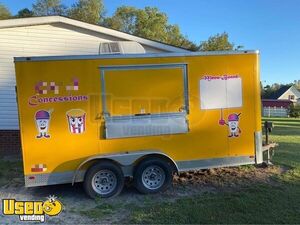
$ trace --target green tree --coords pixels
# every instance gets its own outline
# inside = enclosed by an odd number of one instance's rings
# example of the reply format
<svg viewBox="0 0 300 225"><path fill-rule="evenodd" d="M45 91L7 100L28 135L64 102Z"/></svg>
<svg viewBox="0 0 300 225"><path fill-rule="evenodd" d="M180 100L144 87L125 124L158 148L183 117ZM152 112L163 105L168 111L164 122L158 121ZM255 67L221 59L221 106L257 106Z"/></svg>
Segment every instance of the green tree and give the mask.
<svg viewBox="0 0 300 225"><path fill-rule="evenodd" d="M180 47L185 48L192 51L197 51L199 47L193 42L188 39L189 38L181 34L180 29L178 25L169 25L166 27L167 33L165 41L164 39L163 41L168 44Z"/></svg>
<svg viewBox="0 0 300 225"><path fill-rule="evenodd" d="M290 108L289 109L289 115L290 117L299 118L300 116L300 104L291 104Z"/></svg>
<svg viewBox="0 0 300 225"><path fill-rule="evenodd" d="M159 41L180 47L195 50L197 49L197 46L186 37L182 35L178 26L179 25L175 25L169 24L167 15L155 7L146 7L143 9L138 9L134 7L122 6L117 9L113 16L104 20L104 26L115 29L138 36L150 39L152 40Z"/></svg>
<svg viewBox="0 0 300 225"><path fill-rule="evenodd" d="M6 6L0 3L0 20L7 19L11 18L12 16L10 12Z"/></svg>
<svg viewBox="0 0 300 225"><path fill-rule="evenodd" d="M261 81L260 82L260 86L261 98L264 98L265 94L265 91Z"/></svg>
<svg viewBox="0 0 300 225"><path fill-rule="evenodd" d="M230 42L228 34L225 31L224 33L215 35L210 37L209 38L207 41L204 41L200 44L199 51L222 51L237 50L243 48L243 46L236 46L235 48L235 44Z"/></svg>
<svg viewBox="0 0 300 225"><path fill-rule="evenodd" d="M36 0L36 3L32 5L34 15L37 16L42 16L59 15L65 15L66 11L66 6L61 3L61 0Z"/></svg>
<svg viewBox="0 0 300 225"><path fill-rule="evenodd" d="M104 5L102 1L103 0L79 0L78 2L72 5L71 9L68 10L68 16L71 18L83 21L88 23L99 24L103 20L104 12Z"/></svg>
<svg viewBox="0 0 300 225"><path fill-rule="evenodd" d="M28 9L29 8L25 8L20 10L19 10L16 16L15 17L19 18L23 18L30 17L34 16L34 12Z"/></svg>
<svg viewBox="0 0 300 225"><path fill-rule="evenodd" d="M263 87L262 98L264 99L268 99L274 92L274 90L272 89L270 85L265 85L267 86Z"/></svg>
<svg viewBox="0 0 300 225"><path fill-rule="evenodd" d="M294 80L294 84L297 89L300 90L300 80Z"/></svg>
<svg viewBox="0 0 300 225"><path fill-rule="evenodd" d="M137 31L136 35L149 38L149 39L158 40L165 42L165 41L168 37L167 29L168 23L168 18L166 14L158 11L160 10L157 8L146 7L144 10L137 10L137 16L138 20L136 22L136 27Z"/></svg>
<svg viewBox="0 0 300 225"><path fill-rule="evenodd" d="M105 26L114 29L124 32L128 33L133 34L137 33L136 27L136 23L138 15L138 9L128 6L124 6L117 8L117 9L112 17L105 18L103 24Z"/></svg>

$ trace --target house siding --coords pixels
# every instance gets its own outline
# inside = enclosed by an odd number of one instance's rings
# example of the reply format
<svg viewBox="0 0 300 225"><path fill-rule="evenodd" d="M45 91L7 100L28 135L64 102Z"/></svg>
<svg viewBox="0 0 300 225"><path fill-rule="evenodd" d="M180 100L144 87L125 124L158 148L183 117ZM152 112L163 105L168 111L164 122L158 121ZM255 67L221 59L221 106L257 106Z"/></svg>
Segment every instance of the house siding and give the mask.
<svg viewBox="0 0 300 225"><path fill-rule="evenodd" d="M50 24L31 26L8 28L1 28L0 31L0 130L18 130L18 117L15 90L15 75L13 57L61 55L73 55L98 54L99 43L105 41L120 41L125 40L119 38L89 30L61 23L53 23L55 24ZM146 52L151 53L165 52L167 51L148 46L144 46Z"/></svg>
<svg viewBox="0 0 300 225"><path fill-rule="evenodd" d="M287 90L284 94L279 97L278 99L282 100L283 99L290 100L295 103L300 102L300 93L293 85L291 88ZM290 94L291 95L294 95L295 97L295 99L293 100L289 99Z"/></svg>

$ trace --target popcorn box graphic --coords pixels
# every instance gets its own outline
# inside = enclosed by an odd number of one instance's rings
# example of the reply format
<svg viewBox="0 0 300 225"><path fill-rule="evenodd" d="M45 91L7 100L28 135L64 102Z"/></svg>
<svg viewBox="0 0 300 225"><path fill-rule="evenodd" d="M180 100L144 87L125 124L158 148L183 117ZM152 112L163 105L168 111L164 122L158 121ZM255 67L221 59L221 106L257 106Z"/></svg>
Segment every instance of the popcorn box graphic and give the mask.
<svg viewBox="0 0 300 225"><path fill-rule="evenodd" d="M66 113L69 126L69 131L74 134L79 134L84 133L84 132L86 128L86 115L85 111L84 111L80 109L74 109L70 110Z"/></svg>

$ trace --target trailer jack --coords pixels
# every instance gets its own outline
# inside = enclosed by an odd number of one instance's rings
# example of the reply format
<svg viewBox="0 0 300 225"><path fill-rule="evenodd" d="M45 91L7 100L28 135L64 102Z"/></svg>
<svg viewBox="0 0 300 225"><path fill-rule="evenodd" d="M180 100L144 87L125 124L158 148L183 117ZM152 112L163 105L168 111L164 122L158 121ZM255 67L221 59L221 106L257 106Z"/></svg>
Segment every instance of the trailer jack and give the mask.
<svg viewBox="0 0 300 225"><path fill-rule="evenodd" d="M271 160L275 153L275 148L279 145L276 143L269 143L269 133L271 133L273 128L273 123L268 121L265 121L264 124L265 136L266 134L265 143L263 145L263 152L264 156L266 151L266 159L264 161L265 164L268 165L273 165L271 161Z"/></svg>

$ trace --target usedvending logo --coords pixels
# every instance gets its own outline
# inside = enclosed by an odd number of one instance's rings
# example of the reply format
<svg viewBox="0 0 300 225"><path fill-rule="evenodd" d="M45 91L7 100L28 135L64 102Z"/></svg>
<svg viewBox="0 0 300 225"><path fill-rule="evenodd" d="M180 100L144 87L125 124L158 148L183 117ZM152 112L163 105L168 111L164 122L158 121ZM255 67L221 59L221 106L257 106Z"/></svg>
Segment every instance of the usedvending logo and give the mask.
<svg viewBox="0 0 300 225"><path fill-rule="evenodd" d="M2 202L2 210L4 215L9 216L19 216L20 221L28 222L29 221L41 222L45 222L46 216L58 216L61 212L63 208L63 204L54 196L49 196L46 201L18 201L14 199L3 199Z"/></svg>

